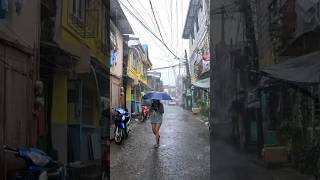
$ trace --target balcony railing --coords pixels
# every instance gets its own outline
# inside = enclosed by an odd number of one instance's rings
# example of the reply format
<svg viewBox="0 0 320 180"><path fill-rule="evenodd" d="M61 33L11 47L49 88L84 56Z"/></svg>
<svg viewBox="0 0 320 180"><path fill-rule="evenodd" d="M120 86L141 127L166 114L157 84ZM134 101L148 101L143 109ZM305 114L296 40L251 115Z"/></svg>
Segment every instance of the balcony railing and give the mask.
<svg viewBox="0 0 320 180"><path fill-rule="evenodd" d="M99 32L99 28L100 18L99 7L101 8L102 4L97 1L95 1L85 0L85 7L82 9L75 11L72 10L73 7L70 4L67 11L68 15L68 25L75 31L83 38L96 38ZM72 3L72 0L68 0L71 1Z"/></svg>

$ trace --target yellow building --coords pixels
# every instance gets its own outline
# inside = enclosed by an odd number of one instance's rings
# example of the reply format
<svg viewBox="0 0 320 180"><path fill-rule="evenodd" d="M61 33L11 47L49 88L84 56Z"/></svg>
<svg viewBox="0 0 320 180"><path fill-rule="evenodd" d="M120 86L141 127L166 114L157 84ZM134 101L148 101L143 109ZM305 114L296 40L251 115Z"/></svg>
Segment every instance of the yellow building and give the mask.
<svg viewBox="0 0 320 180"><path fill-rule="evenodd" d="M88 145L89 141L100 145L101 111L107 103L109 95L109 47L107 46L109 35L109 20L108 16L109 6L107 1L99 0L90 1L82 0L58 0L56 4L44 3L42 5L43 10L41 15L43 24L48 26L42 28L42 42L41 46L43 55L41 60L43 73L51 74L46 76L51 84L52 90L51 95L51 133L53 148L57 150L59 159L65 162L71 162L81 160L88 160L90 151Z"/></svg>
<svg viewBox="0 0 320 180"><path fill-rule="evenodd" d="M128 53L127 65L125 70L126 72L125 87L126 105L127 109L131 112L140 112L141 99L146 90L147 85L148 87L147 76L147 70L151 68L152 64L150 61L148 54L148 45L141 45L137 39L131 39L128 43L129 46Z"/></svg>
<svg viewBox="0 0 320 180"><path fill-rule="evenodd" d="M119 3L114 0L114 4L111 9L110 30L110 43L111 47L110 60L110 102L111 108L119 107L123 107L125 102L124 103L123 80L123 76L124 70L123 72L124 52L125 48L123 47L126 42L124 39L123 34L132 34L134 33L124 13L121 9Z"/></svg>

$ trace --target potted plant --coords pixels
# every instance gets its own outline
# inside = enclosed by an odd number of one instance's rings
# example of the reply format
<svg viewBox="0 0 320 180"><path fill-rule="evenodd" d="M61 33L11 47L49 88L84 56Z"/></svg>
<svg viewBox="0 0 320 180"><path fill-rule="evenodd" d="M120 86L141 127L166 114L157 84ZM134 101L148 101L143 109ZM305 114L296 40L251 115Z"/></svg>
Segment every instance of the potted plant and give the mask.
<svg viewBox="0 0 320 180"><path fill-rule="evenodd" d="M198 100L195 104L194 108L193 106L192 109L193 114L199 114L201 111L201 109L203 102L204 101Z"/></svg>

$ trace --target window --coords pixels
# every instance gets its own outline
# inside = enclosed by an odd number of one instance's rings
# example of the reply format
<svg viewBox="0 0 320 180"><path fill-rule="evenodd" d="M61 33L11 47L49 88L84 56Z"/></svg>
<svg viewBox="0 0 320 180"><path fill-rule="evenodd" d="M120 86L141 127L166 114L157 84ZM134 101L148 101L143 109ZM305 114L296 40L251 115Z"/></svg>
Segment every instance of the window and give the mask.
<svg viewBox="0 0 320 180"><path fill-rule="evenodd" d="M111 46L116 47L117 47L117 41L115 27L111 22L110 24L110 42L111 40L110 44Z"/></svg>
<svg viewBox="0 0 320 180"><path fill-rule="evenodd" d="M132 59L132 64L134 69L137 70L138 68L139 55L136 49L135 51L134 49Z"/></svg>
<svg viewBox="0 0 320 180"><path fill-rule="evenodd" d="M195 24L195 33L199 31L199 11L198 9L195 17L194 18L195 23L194 21Z"/></svg>
<svg viewBox="0 0 320 180"><path fill-rule="evenodd" d="M85 0L71 0L72 4L72 15L79 21L84 21L85 11Z"/></svg>

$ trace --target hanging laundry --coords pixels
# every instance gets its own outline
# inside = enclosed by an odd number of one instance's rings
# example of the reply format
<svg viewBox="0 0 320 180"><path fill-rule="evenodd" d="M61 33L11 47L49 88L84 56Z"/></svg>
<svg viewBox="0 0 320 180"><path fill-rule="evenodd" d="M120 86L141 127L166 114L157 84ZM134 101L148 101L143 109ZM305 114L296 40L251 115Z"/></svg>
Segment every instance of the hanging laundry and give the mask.
<svg viewBox="0 0 320 180"><path fill-rule="evenodd" d="M110 64L112 67L115 62L116 64L117 54L117 50L118 49L114 48L111 50L110 57Z"/></svg>
<svg viewBox="0 0 320 180"><path fill-rule="evenodd" d="M8 8L9 4L8 6L8 0L0 0L0 19L5 18L8 12Z"/></svg>

